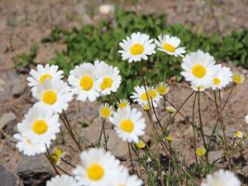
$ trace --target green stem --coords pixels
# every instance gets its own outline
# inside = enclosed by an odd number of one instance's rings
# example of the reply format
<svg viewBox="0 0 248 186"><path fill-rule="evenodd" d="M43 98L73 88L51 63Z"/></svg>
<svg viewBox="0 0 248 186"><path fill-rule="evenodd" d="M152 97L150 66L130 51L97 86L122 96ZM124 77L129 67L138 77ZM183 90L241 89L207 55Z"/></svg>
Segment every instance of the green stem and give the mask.
<svg viewBox="0 0 248 186"><path fill-rule="evenodd" d="M204 148L207 150L207 145L205 140L203 128L202 118L201 109L200 97L200 93L198 90L198 111L199 119L200 127L200 131L203 142ZM206 159L208 163L208 151L207 151L206 152Z"/></svg>

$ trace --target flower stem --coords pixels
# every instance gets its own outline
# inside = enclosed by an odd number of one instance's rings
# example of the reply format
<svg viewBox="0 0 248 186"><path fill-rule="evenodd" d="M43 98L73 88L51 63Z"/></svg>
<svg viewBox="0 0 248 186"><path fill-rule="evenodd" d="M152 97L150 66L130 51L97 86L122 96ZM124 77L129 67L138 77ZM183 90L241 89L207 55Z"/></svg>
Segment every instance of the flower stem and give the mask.
<svg viewBox="0 0 248 186"><path fill-rule="evenodd" d="M203 142L204 148L207 150L207 144L206 143L204 135L203 126L202 118L201 109L200 96L200 92L198 91L197 95L198 93L198 112L199 118L200 128L200 132ZM206 152L206 160L208 163L208 151L207 151Z"/></svg>
<svg viewBox="0 0 248 186"><path fill-rule="evenodd" d="M73 132L67 117L64 111L63 112L60 116L60 117L62 120L62 121L68 132L77 146L80 152L81 150L82 152L82 149L78 141L77 141L75 136Z"/></svg>
<svg viewBox="0 0 248 186"><path fill-rule="evenodd" d="M50 155L49 151L47 147L47 144L46 146L46 150L45 155L51 166L52 166L55 173L55 174L60 175L60 174L56 167L52 161L50 157Z"/></svg>

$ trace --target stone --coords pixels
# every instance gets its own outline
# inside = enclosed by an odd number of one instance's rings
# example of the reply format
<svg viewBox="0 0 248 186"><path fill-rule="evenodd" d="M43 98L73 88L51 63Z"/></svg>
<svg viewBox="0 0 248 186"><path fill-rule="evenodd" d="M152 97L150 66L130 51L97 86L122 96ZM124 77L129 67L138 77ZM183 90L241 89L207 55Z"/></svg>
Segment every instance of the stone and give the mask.
<svg viewBox="0 0 248 186"><path fill-rule="evenodd" d="M23 180L23 184L26 185L32 186L41 185L45 185L46 181L50 179L52 176L52 170L50 165L48 161L45 157L45 155L41 154L42 155L32 156L22 156L18 165L16 171L19 177Z"/></svg>
<svg viewBox="0 0 248 186"><path fill-rule="evenodd" d="M0 73L0 84L2 84L2 87L0 91L0 100L1 100L0 102L15 97L15 98L20 96L24 93L26 85L27 85L23 80L23 78L19 75L17 74L15 70L7 70L9 71L4 71ZM5 91L1 91L2 89Z"/></svg>
<svg viewBox="0 0 248 186"><path fill-rule="evenodd" d="M16 128L17 120L16 115L12 112L7 112L9 113L4 113L0 118L0 129L3 129L3 131L10 135L14 135L12 134L16 133Z"/></svg>
<svg viewBox="0 0 248 186"><path fill-rule="evenodd" d="M5 169L6 168L1 165L0 166L0 183L1 181L0 185L3 186L17 186L19 185L19 181L17 176L10 172Z"/></svg>
<svg viewBox="0 0 248 186"><path fill-rule="evenodd" d="M217 161L218 162L222 160L220 159L223 155L224 151L222 150L218 150L216 151L211 151L208 153L209 157L209 162L212 163Z"/></svg>

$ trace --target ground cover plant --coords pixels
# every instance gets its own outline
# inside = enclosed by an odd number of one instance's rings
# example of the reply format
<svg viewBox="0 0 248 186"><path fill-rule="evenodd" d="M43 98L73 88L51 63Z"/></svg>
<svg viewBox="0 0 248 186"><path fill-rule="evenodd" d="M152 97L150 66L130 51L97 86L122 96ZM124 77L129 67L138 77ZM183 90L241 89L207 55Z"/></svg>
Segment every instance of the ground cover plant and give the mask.
<svg viewBox="0 0 248 186"><path fill-rule="evenodd" d="M69 71L76 65L81 63L81 61L92 61L96 59L103 60L112 65L117 66L120 70L122 76L126 83L121 85L120 89L117 92L118 97L126 98L128 97L127 93L133 90L134 86L141 83L139 79L135 78L138 75L140 75L140 66L134 67L132 69L128 68L128 64L120 63L121 59L118 53L118 44L122 38L130 34L139 30L154 37L160 34L173 34L178 36L181 40L182 44L186 47L188 51L194 51L200 48L204 51L210 53L215 57L218 62L226 62L230 61L245 68L248 68L247 64L248 56L247 48L248 38L248 30L239 31L226 36L222 39L219 33L215 33L210 36L206 34L198 34L194 33L188 28L180 24L168 25L166 22L166 16L159 16L151 14L147 15L139 14L132 12L127 12L117 8L114 19L109 21L103 21L95 25L85 25L80 29L67 30L55 29L48 37L43 39L43 42L56 42L61 41L66 44L67 49L65 51L57 53L53 59L48 63L57 65L68 75ZM154 62L141 67L152 69L158 73L146 72L147 81L154 80L161 81L173 77L177 80L181 81L180 68L180 64L177 58L165 57L160 54L156 54L149 59ZM15 58L16 64L22 67L35 63L32 57L37 50L31 50L30 54L25 54L19 55ZM128 91L123 91L127 89Z"/></svg>
<svg viewBox="0 0 248 186"><path fill-rule="evenodd" d="M165 29L172 29L164 32L164 22L158 19L155 27L141 25L127 16L126 23L103 23L99 27L91 26L70 32L54 31L52 38L46 38L46 41L56 40L62 36L68 47L64 53L60 53L51 61L51 65L38 65L37 68L31 70L28 79L32 94L37 101L24 117L23 121L17 125L18 133L14 135L17 142L17 148L26 155L32 156L44 153L54 169L54 178L47 182L47 186L60 185L73 186L78 185L89 186L101 186L109 185L118 186L165 185L195 185L208 186L217 185L238 186L245 181L235 175L239 165L234 162L231 156L235 153L243 153L248 131L236 131L227 132L223 113L236 87L245 81L244 75L238 72L232 72L230 68L222 65L218 62L229 59L212 47L221 48L218 44L222 43L219 37L197 36L185 37L186 33L192 34L188 29L179 33L181 26L172 26ZM71 125L66 112L70 103L74 98L79 102L88 102L98 101L102 128L95 144L87 144L87 139L81 139ZM174 126L176 114L188 119L187 125L192 126L194 134L193 144L188 144L194 155L194 162L189 165L173 144L173 136L171 132ZM116 134L128 145L130 166L128 170L108 150L108 137L105 130L106 125L111 125ZM169 76L175 76L179 79L184 78L189 84L192 90L178 108L168 98L170 86L165 82ZM69 134L78 149L79 163L74 165L63 157L63 149L56 147L55 139L59 136L63 138L64 133ZM204 121L202 115L202 96L207 89L211 94L217 116L214 126L209 135L204 129L204 125L208 125L208 121ZM186 116L180 111L190 98L194 99L191 116ZM209 162L209 153L217 148L223 149L224 153L213 162ZM152 127L152 140L148 144L144 138L146 127ZM73 171L69 172L60 167L60 162L69 165ZM223 89L229 89L229 94L225 99L221 96ZM200 40L199 45L189 45L193 38ZM224 38L224 42L231 42L225 38L236 37L235 34ZM127 24L132 24L135 28L126 29ZM115 29L107 27L113 24L117 24ZM91 40L93 34L100 41ZM235 54L228 57L234 60ZM151 24L157 20L152 17ZM145 16L145 20L149 22L149 17ZM123 12L119 12L118 16L122 16ZM240 53L237 58L244 55ZM126 19L121 17L120 21ZM205 39L208 44L204 44Z"/></svg>

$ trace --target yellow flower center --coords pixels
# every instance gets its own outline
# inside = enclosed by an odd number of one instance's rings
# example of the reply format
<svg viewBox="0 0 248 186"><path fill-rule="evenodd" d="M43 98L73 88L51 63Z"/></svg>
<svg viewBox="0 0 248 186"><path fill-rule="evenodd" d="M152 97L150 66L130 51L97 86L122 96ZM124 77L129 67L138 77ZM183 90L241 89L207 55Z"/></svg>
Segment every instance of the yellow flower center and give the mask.
<svg viewBox="0 0 248 186"><path fill-rule="evenodd" d="M168 43L166 43L163 45L163 49L169 52L173 52L171 53L175 52L176 48L172 45Z"/></svg>
<svg viewBox="0 0 248 186"><path fill-rule="evenodd" d="M104 171L103 167L97 163L93 163L95 164L91 164L87 169L87 174L90 180L97 181L98 181L103 178L105 172Z"/></svg>
<svg viewBox="0 0 248 186"><path fill-rule="evenodd" d="M103 90L104 90L108 88L111 88L112 86L113 81L112 78L108 77L104 77L104 78L100 86L102 91Z"/></svg>
<svg viewBox="0 0 248 186"><path fill-rule="evenodd" d="M236 73L235 73L233 77L233 82L237 84L239 84L243 83L244 79L244 76L240 74Z"/></svg>
<svg viewBox="0 0 248 186"><path fill-rule="evenodd" d="M146 92L145 92L142 94L141 94L140 98L145 101L147 101L149 97L149 99L151 99L155 98L157 95L156 91L154 90L149 90L146 95ZM148 93L148 97L147 95Z"/></svg>
<svg viewBox="0 0 248 186"><path fill-rule="evenodd" d="M42 98L43 102L49 105L53 105L57 100L57 93L55 91L51 90L47 90L43 93Z"/></svg>
<svg viewBox="0 0 248 186"><path fill-rule="evenodd" d="M93 87L94 83L94 82L91 76L87 75L83 76L80 80L80 84L81 88L85 91L88 91Z"/></svg>
<svg viewBox="0 0 248 186"><path fill-rule="evenodd" d="M101 108L99 112L100 112L101 117L106 118L107 118L111 115L111 111L110 108L106 107L102 107L104 108Z"/></svg>
<svg viewBox="0 0 248 186"><path fill-rule="evenodd" d="M192 71L193 75L197 77L198 78L203 78L204 77L206 73L206 69L203 65L199 64L197 64L193 66Z"/></svg>
<svg viewBox="0 0 248 186"><path fill-rule="evenodd" d="M41 84L42 83L43 84L45 80L52 79L52 76L49 74L45 74L41 75L39 80Z"/></svg>
<svg viewBox="0 0 248 186"><path fill-rule="evenodd" d="M145 147L145 143L141 140L139 140L137 144L136 142L137 147L140 149L144 148Z"/></svg>
<svg viewBox="0 0 248 186"><path fill-rule="evenodd" d="M233 131L233 136L236 137L242 138L243 134L243 133L239 131L235 131L234 133Z"/></svg>
<svg viewBox="0 0 248 186"><path fill-rule="evenodd" d="M32 127L33 132L39 135L46 133L46 132L48 128L48 124L43 120L35 120L37 121L33 122Z"/></svg>
<svg viewBox="0 0 248 186"><path fill-rule="evenodd" d="M149 104L146 104L142 106L145 111L148 111L150 108Z"/></svg>
<svg viewBox="0 0 248 186"><path fill-rule="evenodd" d="M199 148L196 150L196 154L199 156L204 156L206 153L206 149L204 148Z"/></svg>
<svg viewBox="0 0 248 186"><path fill-rule="evenodd" d="M132 120L128 119L125 119L120 122L120 127L124 132L131 133L134 129L134 122L133 124Z"/></svg>
<svg viewBox="0 0 248 186"><path fill-rule="evenodd" d="M158 91L160 95L164 95L168 92L168 88L164 86L161 85L157 87L157 91Z"/></svg>
<svg viewBox="0 0 248 186"><path fill-rule="evenodd" d="M170 135L166 136L165 138L168 142L172 142L173 141L173 137Z"/></svg>
<svg viewBox="0 0 248 186"><path fill-rule="evenodd" d="M214 78L213 79L213 84L216 85L220 84L221 80L217 77L216 77Z"/></svg>
<svg viewBox="0 0 248 186"><path fill-rule="evenodd" d="M28 145L32 145L31 140L29 139L27 139L26 142Z"/></svg>
<svg viewBox="0 0 248 186"><path fill-rule="evenodd" d="M130 49L130 53L133 55L139 55L143 53L144 51L144 46L142 44L136 43L138 44L134 44Z"/></svg>
<svg viewBox="0 0 248 186"><path fill-rule="evenodd" d="M118 108L122 108L120 109L127 107L128 103L126 102L121 102L118 104Z"/></svg>

